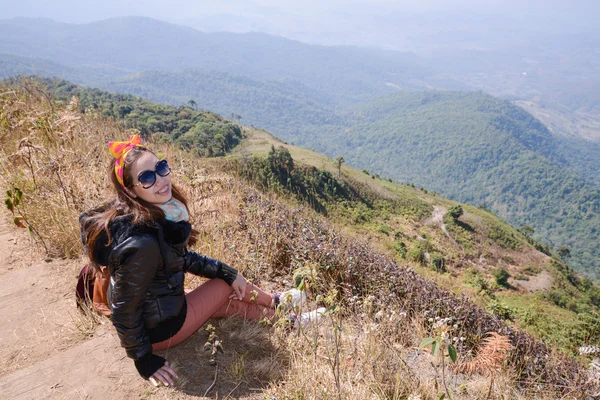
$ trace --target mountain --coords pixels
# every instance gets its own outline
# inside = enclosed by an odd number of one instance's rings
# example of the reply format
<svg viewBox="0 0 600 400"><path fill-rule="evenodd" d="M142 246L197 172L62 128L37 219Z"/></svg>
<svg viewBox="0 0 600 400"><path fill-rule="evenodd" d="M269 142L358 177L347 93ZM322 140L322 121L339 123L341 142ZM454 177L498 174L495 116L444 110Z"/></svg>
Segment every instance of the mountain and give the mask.
<svg viewBox="0 0 600 400"><path fill-rule="evenodd" d="M310 45L260 33L237 34L227 33L205 33L189 28L142 17L129 17L112 19L86 24L63 24L45 19L30 19L18 18L0 21L0 54L18 55L45 59L71 67L90 66L111 66L131 73L154 69L177 70L188 68L209 69L261 79L302 81L305 85L323 92L339 101L362 99L379 94L390 93L396 90L385 83L404 88L423 88L422 78L427 75L427 69L413 54L347 46L327 47Z"/></svg>
<svg viewBox="0 0 600 400"><path fill-rule="evenodd" d="M250 33L201 32L191 28L142 17L114 18L86 24L65 24L46 19L14 18L0 21L0 33L4 39L0 45L0 54L25 56L48 61L36 61L38 72L50 61L77 68L77 74L68 77L80 83L101 86L95 73L99 71L113 77L153 70L207 69L262 80L293 81L321 92L328 101L345 104L391 93L398 89L482 90L493 95L527 104L526 109L548 125L557 136L578 136L598 140L600 121L597 117L598 97L592 89L600 85L600 59L597 55L598 34L592 29L581 31L556 31L546 25L523 26L522 21L511 18L499 20L485 14L474 19L455 11L448 22L448 13L436 13L413 20L404 15L401 22L385 13L378 17L382 28L389 30L390 24L415 33L401 38L410 43L413 53L347 46L330 46L310 45L276 36L254 32ZM499 24L503 30L490 30L490 24ZM455 25L460 23L466 31L456 32ZM364 13L351 17L360 20ZM92 75L86 76L86 69L91 69ZM548 21L546 16L536 22Z"/></svg>
<svg viewBox="0 0 600 400"><path fill-rule="evenodd" d="M191 98L197 103L199 108L214 111L226 116L237 115L248 124L266 128L278 133L287 132L286 138L290 137L290 129L299 132L309 125L315 128L325 125L341 124L342 120L335 112L335 104L322 92L306 86L299 82L287 82L255 79L245 76L207 70L195 69L173 72L150 71L115 79L101 81L101 88L119 93L129 93L160 102L176 105L187 104Z"/></svg>
<svg viewBox="0 0 600 400"><path fill-rule="evenodd" d="M84 65L72 67L53 61L47 59L10 54L0 54L0 78L7 78L18 75L26 76L31 75L67 79L77 83L94 82L129 73L118 68L106 65Z"/></svg>
<svg viewBox="0 0 600 400"><path fill-rule="evenodd" d="M424 93L402 93L347 108L339 116L346 119L346 124L332 127L325 131L299 137L281 137L318 149L331 156L343 155L347 162L359 168L365 168L401 182L411 182L443 194L458 201L474 204L485 204L516 225L528 224L536 229L536 237L556 247L566 245L575 250L573 263L580 269L596 275L600 267L600 252L597 246L600 236L600 189L577 174L567 158L561 145L542 123L520 108L506 101L482 93L428 92Z"/></svg>
<svg viewBox="0 0 600 400"><path fill-rule="evenodd" d="M597 96L593 88L600 86L600 58L596 49L599 36L593 29L569 30L554 29L546 24L550 16L535 18L537 25L524 26L521 20L506 16L499 19L489 15L471 17L456 11L421 15L412 20L404 14L401 21L384 13L368 23L394 33L391 37L399 37L398 26L414 33L402 38L414 52L386 51L374 48L311 45L277 36L259 33L245 33L205 32L144 17L121 17L83 24L65 24L46 19L17 18L0 20L0 53L45 59L72 67L109 69L120 75L151 70L180 70L188 68L208 69L260 79L298 81L342 103L365 100L373 96L392 93L394 88L411 89L480 90L509 99L531 102L537 106L529 110L548 125L555 123L558 135L579 135L598 139ZM365 19L365 13L352 16L353 20ZM566 110L566 118L560 118L562 110ZM456 25L462 26L464 31L456 31ZM578 22L572 15L571 25ZM503 27L491 31L490 26ZM78 83L93 83L89 79Z"/></svg>

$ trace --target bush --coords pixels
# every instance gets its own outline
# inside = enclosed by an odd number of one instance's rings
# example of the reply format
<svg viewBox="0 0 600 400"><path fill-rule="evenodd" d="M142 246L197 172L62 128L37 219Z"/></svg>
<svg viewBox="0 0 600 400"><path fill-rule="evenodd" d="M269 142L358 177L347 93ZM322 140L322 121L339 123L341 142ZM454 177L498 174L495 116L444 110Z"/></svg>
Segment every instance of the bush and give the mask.
<svg viewBox="0 0 600 400"><path fill-rule="evenodd" d="M491 272L495 279L495 281L499 286L506 287L510 287L509 282L508 284L508 279L510 276L509 272L504 268L501 268Z"/></svg>
<svg viewBox="0 0 600 400"><path fill-rule="evenodd" d="M464 212L461 206L460 205L456 205L451 207L448 209L448 215L455 221L462 216Z"/></svg>
<svg viewBox="0 0 600 400"><path fill-rule="evenodd" d="M431 264L434 270L438 272L445 272L446 270L446 261L443 255L439 253L433 253L431 256Z"/></svg>
<svg viewBox="0 0 600 400"><path fill-rule="evenodd" d="M466 282L474 287L478 289L479 292L483 292L488 295L491 295L490 286L489 281L482 276L478 271L471 269L466 272Z"/></svg>
<svg viewBox="0 0 600 400"><path fill-rule="evenodd" d="M401 241L396 241L394 244L394 249L396 253L397 254L401 257L403 258L406 257L407 252L407 248L405 243Z"/></svg>
<svg viewBox="0 0 600 400"><path fill-rule="evenodd" d="M377 229L377 231L386 235L389 236L391 233L392 232L390 227L386 224L380 224Z"/></svg>
<svg viewBox="0 0 600 400"><path fill-rule="evenodd" d="M407 252L407 258L408 260L422 264L424 264L425 260L425 250L422 244L421 243L417 243L411 250Z"/></svg>
<svg viewBox="0 0 600 400"><path fill-rule="evenodd" d="M566 308L568 301L569 303L569 298L565 292L560 290L552 290L548 295L549 299L556 305L562 308Z"/></svg>
<svg viewBox="0 0 600 400"><path fill-rule="evenodd" d="M504 320L512 320L514 312L512 309L506 306L500 302L496 300L492 300L488 305L488 309L490 313Z"/></svg>
<svg viewBox="0 0 600 400"><path fill-rule="evenodd" d="M498 225L494 225L488 233L488 237L503 247L508 248L515 250L519 249L522 247L521 243L508 226Z"/></svg>
<svg viewBox="0 0 600 400"><path fill-rule="evenodd" d="M600 308L600 289L598 288L594 288L590 290L589 289L589 294L590 302L595 306L599 308Z"/></svg>

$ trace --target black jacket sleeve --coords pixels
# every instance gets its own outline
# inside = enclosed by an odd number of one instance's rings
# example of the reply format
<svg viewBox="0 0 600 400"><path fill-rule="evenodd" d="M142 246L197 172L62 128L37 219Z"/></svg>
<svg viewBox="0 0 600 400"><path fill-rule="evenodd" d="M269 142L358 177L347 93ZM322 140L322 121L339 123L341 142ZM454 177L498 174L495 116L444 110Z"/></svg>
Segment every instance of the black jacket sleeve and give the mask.
<svg viewBox="0 0 600 400"><path fill-rule="evenodd" d="M184 270L193 274L210 278L218 278L223 280L230 285L234 282L237 276L238 272L237 270L218 260L210 258L204 255L200 255L198 252L186 250Z"/></svg>
<svg viewBox="0 0 600 400"><path fill-rule="evenodd" d="M164 364L164 359L152 354L152 347L150 338L145 328L142 314L143 302L162 259L157 239L149 235L132 236L113 249L110 255L109 265L115 266L110 277L113 281L111 299L111 320L117 331L121 344L125 349L128 356L134 360L138 371L145 379L150 376Z"/></svg>

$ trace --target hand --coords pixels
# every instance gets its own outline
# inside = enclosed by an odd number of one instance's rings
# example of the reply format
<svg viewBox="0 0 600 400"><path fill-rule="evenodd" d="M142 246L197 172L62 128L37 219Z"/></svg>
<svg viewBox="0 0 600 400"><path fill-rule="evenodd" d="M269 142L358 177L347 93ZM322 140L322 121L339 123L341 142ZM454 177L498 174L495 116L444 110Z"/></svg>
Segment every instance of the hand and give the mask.
<svg viewBox="0 0 600 400"><path fill-rule="evenodd" d="M159 382L166 386L175 385L173 380L179 377L173 369L172 369L167 361L165 361L164 365L152 375L149 379L152 384L156 387L159 387Z"/></svg>
<svg viewBox="0 0 600 400"><path fill-rule="evenodd" d="M238 273L236 278L232 284L231 286L234 292L229 296L230 299L234 299L241 300L244 298L246 290L246 286L247 284L245 278L239 273Z"/></svg>

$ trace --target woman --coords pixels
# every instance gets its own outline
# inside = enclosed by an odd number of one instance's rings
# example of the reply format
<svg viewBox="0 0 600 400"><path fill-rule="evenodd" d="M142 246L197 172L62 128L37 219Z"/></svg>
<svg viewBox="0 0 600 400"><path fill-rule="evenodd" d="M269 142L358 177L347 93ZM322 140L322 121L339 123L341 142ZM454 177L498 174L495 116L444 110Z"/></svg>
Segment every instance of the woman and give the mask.
<svg viewBox="0 0 600 400"><path fill-rule="evenodd" d="M297 306L305 300L304 293L294 289L284 294L270 294L251 284L235 269L219 261L188 250L187 246L196 244L198 234L189 224L187 201L179 189L172 184L169 165L141 144L139 136L133 135L128 142L110 142L109 147L115 162L111 161L109 175L116 192L116 198L103 206L81 216L82 240L92 263L97 266L107 266L111 276L108 294L112 322L127 353L133 360L140 375L154 384L172 385L177 375L166 360L152 352L165 349L180 343L201 327L208 318L238 315L252 320L273 317L280 298L287 300L287 306ZM184 277L185 271L212 279L186 295L184 293Z"/></svg>

